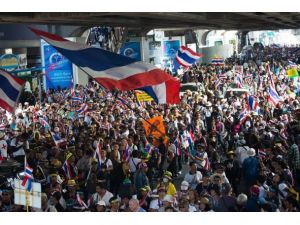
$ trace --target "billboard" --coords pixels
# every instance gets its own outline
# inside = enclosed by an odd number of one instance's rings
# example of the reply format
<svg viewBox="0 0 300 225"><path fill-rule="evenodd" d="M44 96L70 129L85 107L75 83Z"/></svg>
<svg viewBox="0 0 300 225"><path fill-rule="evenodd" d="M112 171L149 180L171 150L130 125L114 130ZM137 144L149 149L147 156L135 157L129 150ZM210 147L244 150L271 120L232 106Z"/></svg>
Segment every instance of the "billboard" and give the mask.
<svg viewBox="0 0 300 225"><path fill-rule="evenodd" d="M138 61L142 60L141 59L141 55L140 42L125 42L122 46L120 50L120 54L134 59Z"/></svg>
<svg viewBox="0 0 300 225"><path fill-rule="evenodd" d="M174 74L180 66L177 62L176 60L176 56L178 49L179 51L180 45L180 41L178 40L168 40L163 42L163 55L164 57L169 59L170 64L169 68Z"/></svg>
<svg viewBox="0 0 300 225"><path fill-rule="evenodd" d="M44 84L45 90L52 89L65 88L69 88L73 86L73 67L71 62L61 54L54 48L43 40L41 40L42 66L43 64L45 74L44 79Z"/></svg>

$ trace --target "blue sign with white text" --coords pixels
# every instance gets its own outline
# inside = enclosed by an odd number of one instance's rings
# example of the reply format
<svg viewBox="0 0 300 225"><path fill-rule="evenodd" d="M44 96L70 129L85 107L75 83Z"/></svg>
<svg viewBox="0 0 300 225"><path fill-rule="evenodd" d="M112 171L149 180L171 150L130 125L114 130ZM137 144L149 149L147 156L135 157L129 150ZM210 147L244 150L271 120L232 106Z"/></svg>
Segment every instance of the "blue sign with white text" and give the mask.
<svg viewBox="0 0 300 225"><path fill-rule="evenodd" d="M134 59L138 61L142 60L141 59L141 55L140 42L125 42L122 46L120 50L120 54Z"/></svg>
<svg viewBox="0 0 300 225"><path fill-rule="evenodd" d="M50 89L67 88L71 88L73 85L73 72L72 63L66 58L58 52L57 53L56 49L46 43L42 41L41 48L42 46L42 55L43 65L45 68L45 90Z"/></svg>

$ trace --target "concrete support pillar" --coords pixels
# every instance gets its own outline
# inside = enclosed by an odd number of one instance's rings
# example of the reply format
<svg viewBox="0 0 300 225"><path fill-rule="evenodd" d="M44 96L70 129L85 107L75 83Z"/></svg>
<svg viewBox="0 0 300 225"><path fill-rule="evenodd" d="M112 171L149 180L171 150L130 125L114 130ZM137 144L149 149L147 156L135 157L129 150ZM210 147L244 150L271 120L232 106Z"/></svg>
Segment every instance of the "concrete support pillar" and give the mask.
<svg viewBox="0 0 300 225"><path fill-rule="evenodd" d="M249 31L242 31L238 32L238 52L241 52L242 49L246 44L247 46L248 42L247 35Z"/></svg>

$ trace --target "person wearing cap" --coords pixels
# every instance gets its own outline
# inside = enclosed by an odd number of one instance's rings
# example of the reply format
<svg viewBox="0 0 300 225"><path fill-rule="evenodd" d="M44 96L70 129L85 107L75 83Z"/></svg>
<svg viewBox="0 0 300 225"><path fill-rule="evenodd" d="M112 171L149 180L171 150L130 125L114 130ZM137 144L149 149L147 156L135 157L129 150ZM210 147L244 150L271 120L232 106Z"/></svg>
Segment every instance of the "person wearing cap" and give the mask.
<svg viewBox="0 0 300 225"><path fill-rule="evenodd" d="M224 163L225 169L225 173L229 181L232 186L234 194L235 193L237 193L238 185L240 182L241 171L237 160L235 157L236 155L234 151L232 150L227 152L227 158L228 158Z"/></svg>
<svg viewBox="0 0 300 225"><path fill-rule="evenodd" d="M165 195L163 199L163 206L158 209L158 212L167 212L165 211L167 207L173 207L174 205L174 198L170 195Z"/></svg>
<svg viewBox="0 0 300 225"><path fill-rule="evenodd" d="M140 189L140 195L138 197L140 206L147 211L148 211L151 199L150 196L151 188L149 186L145 186Z"/></svg>
<svg viewBox="0 0 300 225"><path fill-rule="evenodd" d="M173 183L171 182L172 180L172 173L170 171L166 171L164 174L162 181L162 184L165 188L167 192L167 195L170 195L174 197L175 196L177 192L175 187Z"/></svg>
<svg viewBox="0 0 300 225"><path fill-rule="evenodd" d="M100 201L96 203L96 212L106 212L107 211L106 206L106 205L105 201L101 200Z"/></svg>
<svg viewBox="0 0 300 225"><path fill-rule="evenodd" d="M248 156L249 157L245 159L242 166L243 178L245 182L245 187L247 191L251 185L255 184L256 181L258 177L258 173L260 168L260 164L259 160L255 157L256 154L255 149L252 148L247 151Z"/></svg>
<svg viewBox="0 0 300 225"><path fill-rule="evenodd" d="M192 189L196 189L196 186L200 183L202 179L202 175L200 171L197 170L197 164L194 162L190 162L189 165L190 166L190 170L189 172L185 174L184 180L187 181Z"/></svg>
<svg viewBox="0 0 300 225"><path fill-rule="evenodd" d="M96 187L96 191L91 197L91 205L94 206L95 206L95 204L101 200L103 200L106 204L108 206L110 204L109 201L113 196L113 194L106 189L106 187L105 183L97 183Z"/></svg>
<svg viewBox="0 0 300 225"><path fill-rule="evenodd" d="M49 171L52 173L49 174L50 180L50 189L51 193L56 191L61 193L62 187L61 189L61 185L58 181L58 175L56 171L51 171L53 172Z"/></svg>
<svg viewBox="0 0 300 225"><path fill-rule="evenodd" d="M70 179L75 179L76 181L78 174L78 170L75 164L75 156L70 152L69 151L66 155L66 162L67 162L69 166L69 170L67 171L64 170L65 180Z"/></svg>
<svg viewBox="0 0 300 225"><path fill-rule="evenodd" d="M260 189L259 191L259 186L255 185L254 185L250 187L250 196L247 201L246 208L247 212L260 212L261 205L260 204L259 199L259 195Z"/></svg>
<svg viewBox="0 0 300 225"><path fill-rule="evenodd" d="M73 206L77 203L77 188L78 186L75 180L74 179L70 179L69 181L68 179L66 186L67 190L66 191L62 191L63 198L65 199L66 205L66 209L67 211L71 211L73 210Z"/></svg>
<svg viewBox="0 0 300 225"><path fill-rule="evenodd" d="M112 197L111 197L109 201L110 207L110 212L119 212L120 203L120 199L119 201L118 197L114 196Z"/></svg>
<svg viewBox="0 0 300 225"><path fill-rule="evenodd" d="M133 178L135 187L138 195L139 193L140 195L141 188L145 186L149 186L149 180L146 173L147 173L148 169L148 165L144 162L140 162L138 165L138 169L135 173Z"/></svg>
<svg viewBox="0 0 300 225"><path fill-rule="evenodd" d="M163 200L166 194L166 190L164 186L162 186L157 189L157 191L158 197L154 199L150 202L149 211L152 212L157 212L162 206L163 208Z"/></svg>
<svg viewBox="0 0 300 225"><path fill-rule="evenodd" d="M240 168L242 168L242 165L245 159L249 157L248 153L247 153L250 148L249 145L248 147L244 138L245 137L240 135L240 137L238 141L237 142L238 147L236 148L235 152Z"/></svg>
<svg viewBox="0 0 300 225"><path fill-rule="evenodd" d="M0 211L3 212L11 212L13 209L13 190L11 188L7 188L7 189L2 190L1 198Z"/></svg>

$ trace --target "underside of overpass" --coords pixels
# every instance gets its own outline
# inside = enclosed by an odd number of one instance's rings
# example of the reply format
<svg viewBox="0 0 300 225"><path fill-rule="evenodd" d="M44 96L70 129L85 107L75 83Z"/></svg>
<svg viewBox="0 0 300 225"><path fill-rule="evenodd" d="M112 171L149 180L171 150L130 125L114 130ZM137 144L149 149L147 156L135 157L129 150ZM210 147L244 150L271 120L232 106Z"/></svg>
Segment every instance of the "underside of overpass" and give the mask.
<svg viewBox="0 0 300 225"><path fill-rule="evenodd" d="M185 13L181 12L98 12L86 13L82 12L78 13L73 12L47 13L31 12L33 13L0 13L0 24L14 24L18 23L27 24L40 24L63 25L74 25L89 28L89 27L98 26L125 27L129 30L142 34L152 29L161 29L165 28L178 29L203 29L214 30L218 29L227 30L247 30L245 31L261 30L294 29L299 28L300 20L300 13L274 12L234 12L230 13L214 12Z"/></svg>

